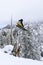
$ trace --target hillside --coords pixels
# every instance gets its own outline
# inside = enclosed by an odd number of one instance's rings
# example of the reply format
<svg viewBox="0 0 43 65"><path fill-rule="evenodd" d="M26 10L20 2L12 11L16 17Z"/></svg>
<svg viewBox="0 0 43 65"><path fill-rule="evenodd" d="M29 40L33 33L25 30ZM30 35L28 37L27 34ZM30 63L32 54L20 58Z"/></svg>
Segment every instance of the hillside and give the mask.
<svg viewBox="0 0 43 65"><path fill-rule="evenodd" d="M6 26L1 29L11 29L11 26L12 25L6 25ZM12 27L13 28L16 26L14 25Z"/></svg>

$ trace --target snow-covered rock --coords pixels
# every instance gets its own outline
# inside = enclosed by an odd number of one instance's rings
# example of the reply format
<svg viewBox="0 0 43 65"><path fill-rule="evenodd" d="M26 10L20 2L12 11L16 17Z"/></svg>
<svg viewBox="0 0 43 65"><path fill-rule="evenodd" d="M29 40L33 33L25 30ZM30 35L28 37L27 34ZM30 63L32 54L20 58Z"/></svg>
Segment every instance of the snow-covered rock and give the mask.
<svg viewBox="0 0 43 65"><path fill-rule="evenodd" d="M6 45L2 50L4 52L10 54L13 49L14 46L10 45Z"/></svg>

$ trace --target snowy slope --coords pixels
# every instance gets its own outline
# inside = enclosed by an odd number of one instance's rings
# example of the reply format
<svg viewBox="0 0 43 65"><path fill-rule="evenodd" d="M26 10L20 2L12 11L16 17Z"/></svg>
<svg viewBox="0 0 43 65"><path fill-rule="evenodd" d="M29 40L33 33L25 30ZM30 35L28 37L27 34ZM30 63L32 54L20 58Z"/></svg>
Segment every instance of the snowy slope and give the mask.
<svg viewBox="0 0 43 65"><path fill-rule="evenodd" d="M39 61L28 59L21 58L15 57L11 55L1 52L1 49L0 52L0 65L43 65L43 61Z"/></svg>

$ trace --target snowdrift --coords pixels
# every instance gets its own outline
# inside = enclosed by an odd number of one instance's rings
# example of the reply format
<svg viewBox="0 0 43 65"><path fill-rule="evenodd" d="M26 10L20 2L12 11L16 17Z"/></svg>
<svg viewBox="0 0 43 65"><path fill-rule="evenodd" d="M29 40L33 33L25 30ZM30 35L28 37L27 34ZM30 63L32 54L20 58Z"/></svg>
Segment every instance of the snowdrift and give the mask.
<svg viewBox="0 0 43 65"><path fill-rule="evenodd" d="M13 56L2 52L0 48L0 65L43 65L43 61L40 61L28 59L15 57Z"/></svg>

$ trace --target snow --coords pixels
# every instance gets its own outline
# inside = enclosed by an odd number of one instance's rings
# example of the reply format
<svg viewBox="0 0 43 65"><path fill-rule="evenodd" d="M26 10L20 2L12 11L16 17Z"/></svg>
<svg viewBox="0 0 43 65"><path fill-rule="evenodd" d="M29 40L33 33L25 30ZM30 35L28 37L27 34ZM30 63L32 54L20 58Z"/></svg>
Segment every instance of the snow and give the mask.
<svg viewBox="0 0 43 65"><path fill-rule="evenodd" d="M14 46L10 45L6 45L2 50L3 52L7 52L9 55L13 49Z"/></svg>
<svg viewBox="0 0 43 65"><path fill-rule="evenodd" d="M10 55L6 53L5 53L2 51L3 49L0 49L0 65L43 65L43 61L39 61L30 59L21 58L17 57L12 56L14 55ZM8 48L13 46L6 46L4 49Z"/></svg>

